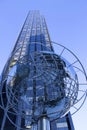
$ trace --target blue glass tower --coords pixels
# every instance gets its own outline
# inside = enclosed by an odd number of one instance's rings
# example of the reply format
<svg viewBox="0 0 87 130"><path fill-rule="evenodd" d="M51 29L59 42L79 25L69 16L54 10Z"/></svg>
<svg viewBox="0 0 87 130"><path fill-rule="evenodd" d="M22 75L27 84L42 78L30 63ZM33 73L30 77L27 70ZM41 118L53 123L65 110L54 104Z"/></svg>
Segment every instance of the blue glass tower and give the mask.
<svg viewBox="0 0 87 130"><path fill-rule="evenodd" d="M73 104L67 99L65 99L64 84L65 86L65 78L66 76L68 80L69 79L69 75L65 71L65 65L66 67L64 60L60 59L60 57L55 54L55 51L52 45L47 27L46 22L44 17L40 15L38 11L30 11L25 21L18 38L9 58L3 70L1 78L0 97L0 130L35 130L39 129L37 123L40 118L44 116L50 120L50 129L53 130L74 130L73 122L72 121L70 112L68 112L65 110L63 111L66 100L71 104ZM57 72L55 68L59 68ZM69 107L67 104L67 109L68 111ZM60 87L55 87L57 86L62 86ZM75 98L77 94L78 93L76 93ZM58 110L58 112L55 111Z"/></svg>

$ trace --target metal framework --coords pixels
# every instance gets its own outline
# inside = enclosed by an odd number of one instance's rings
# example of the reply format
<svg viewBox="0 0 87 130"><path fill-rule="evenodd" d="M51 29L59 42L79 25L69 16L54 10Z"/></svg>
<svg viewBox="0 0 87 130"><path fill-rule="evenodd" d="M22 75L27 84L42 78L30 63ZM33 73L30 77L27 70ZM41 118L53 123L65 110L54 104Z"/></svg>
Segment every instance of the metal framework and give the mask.
<svg viewBox="0 0 87 130"><path fill-rule="evenodd" d="M10 65L9 72L8 74L3 74L2 76L1 83L1 87L0 98L1 102L0 106L4 111L4 116L1 128L1 130L3 130L4 124L5 124L6 116L10 121L11 123L17 127L17 130L24 129L24 126L28 128L33 130L37 128L37 123L40 128L41 128L40 123L38 122L43 122L43 120L46 120L53 121L66 115L69 111L71 107L71 110L72 114L76 113L82 106L85 101L87 94L87 88L84 86L87 85L87 78L85 70L82 64L75 54L71 51L65 47L57 43L53 42L51 42L51 46L52 44L55 51L56 52L50 51L49 47L44 46L45 49L40 51L33 51L27 55L23 56L17 60ZM21 46L13 53L12 57L14 57L18 51L21 50ZM18 117L17 118L15 123L13 119L13 115L14 116ZM25 126L24 124L23 128L21 124L23 119L25 122ZM43 44L37 41L38 47ZM36 42L34 43L31 44L36 44ZM39 127L38 130L40 130Z"/></svg>

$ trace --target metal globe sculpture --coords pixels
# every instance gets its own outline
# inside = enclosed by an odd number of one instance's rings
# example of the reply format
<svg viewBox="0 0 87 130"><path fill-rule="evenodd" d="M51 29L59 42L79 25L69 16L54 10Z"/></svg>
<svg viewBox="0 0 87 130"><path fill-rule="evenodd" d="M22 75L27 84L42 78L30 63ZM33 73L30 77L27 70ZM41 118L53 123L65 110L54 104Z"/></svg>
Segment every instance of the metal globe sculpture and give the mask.
<svg viewBox="0 0 87 130"><path fill-rule="evenodd" d="M69 50L63 46L59 44L55 43L52 43L54 47L55 51L55 53L51 51L50 52L48 47L46 51L40 51L32 52L28 55L24 56L17 61L15 63L11 68L9 71L8 75L5 76L6 81L2 80L2 85L3 83L5 84L4 91L2 87L1 102L2 102L1 106L4 110L6 106L6 101L8 104L8 109L7 115L8 119L12 122L12 124L16 125L10 115L17 115L21 116L22 119L25 119L25 127L27 128L31 128L32 124L37 123L40 117L48 117L50 121L60 118L67 114L70 109L71 108L75 108L75 112L73 109L73 113L74 113L79 110L79 109L83 104L86 98L86 90L80 90L81 86L86 84L86 79L87 79L85 71L81 63L77 57ZM81 74L83 75L84 79L82 85L80 82L80 78ZM80 106L78 108L74 106L80 101L82 101ZM67 61L69 56L70 53L71 62L69 59L69 62ZM3 98L3 93L5 93L6 99ZM81 93L79 97L79 92L83 92ZM18 105L19 107L20 105L20 111L19 109ZM22 126L21 129L23 129ZM36 43L39 44L41 43ZM16 126L19 127L21 126Z"/></svg>

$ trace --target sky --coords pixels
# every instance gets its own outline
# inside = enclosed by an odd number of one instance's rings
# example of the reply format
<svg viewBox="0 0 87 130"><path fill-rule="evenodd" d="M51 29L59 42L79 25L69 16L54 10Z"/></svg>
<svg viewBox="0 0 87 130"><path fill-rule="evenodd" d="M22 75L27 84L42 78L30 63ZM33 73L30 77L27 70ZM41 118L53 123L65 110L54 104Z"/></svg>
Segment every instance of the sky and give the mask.
<svg viewBox="0 0 87 130"><path fill-rule="evenodd" d="M87 0L0 0L0 73L1 73L6 62L14 46L20 31L27 15L29 10L39 10L41 14L43 14L45 17L51 39L51 40L61 44L65 46L74 52L78 57L82 63L85 68L86 72L87 70L87 59L86 55L87 51ZM87 128L87 99L86 101L82 108L72 117L74 122L75 130L86 130Z"/></svg>

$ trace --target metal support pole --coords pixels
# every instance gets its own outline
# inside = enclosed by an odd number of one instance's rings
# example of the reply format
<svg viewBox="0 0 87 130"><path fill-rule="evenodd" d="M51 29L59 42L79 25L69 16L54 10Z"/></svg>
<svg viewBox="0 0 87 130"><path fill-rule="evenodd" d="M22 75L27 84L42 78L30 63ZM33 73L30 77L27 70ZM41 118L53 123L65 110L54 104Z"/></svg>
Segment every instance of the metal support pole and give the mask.
<svg viewBox="0 0 87 130"><path fill-rule="evenodd" d="M50 130L50 122L48 118L46 117L41 117L38 121L38 130Z"/></svg>

